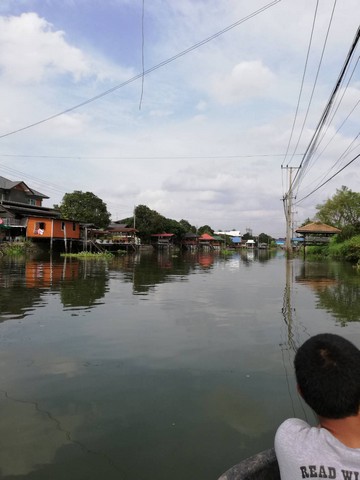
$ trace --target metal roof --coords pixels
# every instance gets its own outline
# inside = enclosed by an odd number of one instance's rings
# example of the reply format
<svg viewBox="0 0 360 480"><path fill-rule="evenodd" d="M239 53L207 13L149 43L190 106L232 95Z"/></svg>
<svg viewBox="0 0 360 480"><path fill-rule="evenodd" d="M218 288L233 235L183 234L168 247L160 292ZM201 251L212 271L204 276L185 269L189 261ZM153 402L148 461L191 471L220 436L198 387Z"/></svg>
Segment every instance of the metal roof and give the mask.
<svg viewBox="0 0 360 480"><path fill-rule="evenodd" d="M1 176L0 177L0 189L7 190L11 190L18 185L23 184L33 196L35 196L48 199L49 197L29 187L28 186L24 181L13 181Z"/></svg>

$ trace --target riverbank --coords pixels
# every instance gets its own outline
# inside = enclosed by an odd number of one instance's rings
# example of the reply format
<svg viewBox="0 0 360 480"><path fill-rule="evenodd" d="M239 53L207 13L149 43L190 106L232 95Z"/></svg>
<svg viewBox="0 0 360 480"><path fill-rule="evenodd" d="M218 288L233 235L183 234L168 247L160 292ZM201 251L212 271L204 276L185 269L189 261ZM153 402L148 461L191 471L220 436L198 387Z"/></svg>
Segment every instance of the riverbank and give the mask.
<svg viewBox="0 0 360 480"><path fill-rule="evenodd" d="M336 238L332 239L327 245L321 246L310 246L306 247L306 253L307 257L324 258L330 258L336 260L344 260L356 264L360 265L360 234L342 242L338 242Z"/></svg>

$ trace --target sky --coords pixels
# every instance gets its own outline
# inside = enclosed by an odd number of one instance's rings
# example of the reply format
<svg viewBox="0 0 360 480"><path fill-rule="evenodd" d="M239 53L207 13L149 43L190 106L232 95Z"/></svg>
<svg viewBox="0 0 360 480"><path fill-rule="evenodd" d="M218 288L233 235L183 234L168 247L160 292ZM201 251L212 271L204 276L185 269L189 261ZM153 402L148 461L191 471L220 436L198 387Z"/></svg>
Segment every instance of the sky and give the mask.
<svg viewBox="0 0 360 480"><path fill-rule="evenodd" d="M315 215L317 205L323 203L344 185L355 191L359 191L359 159L352 161L360 152L358 139L360 84L357 46L338 94L338 103L321 134L321 143L305 168L304 157L339 77L358 27L358 0L274 0L83 0L0 0L0 176L21 181L50 197L43 205L50 206L60 203L64 194L77 190L93 192L105 202L115 221L132 215L134 206L142 204L174 220L186 219L194 226L210 225L214 230L233 229L278 237L285 236L286 226L282 199L295 175L298 181L293 193L294 228Z"/></svg>

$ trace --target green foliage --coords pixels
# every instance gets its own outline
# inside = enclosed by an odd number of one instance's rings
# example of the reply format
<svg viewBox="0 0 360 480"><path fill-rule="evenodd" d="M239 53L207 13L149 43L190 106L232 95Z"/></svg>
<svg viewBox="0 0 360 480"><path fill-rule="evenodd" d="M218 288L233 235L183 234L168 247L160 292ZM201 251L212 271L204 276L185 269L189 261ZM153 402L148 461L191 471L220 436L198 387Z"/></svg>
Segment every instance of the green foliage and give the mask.
<svg viewBox="0 0 360 480"><path fill-rule="evenodd" d="M360 260L360 235L357 235L341 243L330 242L329 247L329 255L334 258L344 259L348 261L356 263Z"/></svg>
<svg viewBox="0 0 360 480"><path fill-rule="evenodd" d="M235 251L226 249L222 249L221 248L220 253L225 256L229 256L234 254L234 252Z"/></svg>
<svg viewBox="0 0 360 480"><path fill-rule="evenodd" d="M357 233L360 233L360 193L354 192L343 185L341 189L337 189L335 195L322 204L317 205L317 219L324 223L335 226L341 229L347 226L353 226Z"/></svg>
<svg viewBox="0 0 360 480"><path fill-rule="evenodd" d="M339 243L343 242L360 233L360 228L353 225L346 225L341 229L341 233L340 233L335 236L335 240L338 244Z"/></svg>
<svg viewBox="0 0 360 480"><path fill-rule="evenodd" d="M305 226L311 223L313 223L313 219L312 221L309 217L307 217L300 226L301 227Z"/></svg>
<svg viewBox="0 0 360 480"><path fill-rule="evenodd" d="M260 235L258 237L258 242L261 243L265 243L269 245L273 242L274 242L274 239L270 236L264 233L260 233Z"/></svg>
<svg viewBox="0 0 360 480"><path fill-rule="evenodd" d="M255 238L250 234L251 233L246 232L242 237L242 241L245 241L250 240Z"/></svg>
<svg viewBox="0 0 360 480"><path fill-rule="evenodd" d="M354 263L360 261L360 235L357 235L341 243L337 242L336 238L332 238L328 245L320 246L310 246L306 247L307 257L322 258L330 257L331 258L341 260L345 260Z"/></svg>
<svg viewBox="0 0 360 480"><path fill-rule="evenodd" d="M5 255L12 256L20 256L25 254L26 252L26 245L23 243L7 243L9 244L5 244L2 250L3 251Z"/></svg>
<svg viewBox="0 0 360 480"><path fill-rule="evenodd" d="M175 220L167 218L155 211L144 205L138 205L135 209L135 226L139 233L139 237L144 241L150 241L151 234L162 233L173 233L176 237L181 238L186 233L191 231L195 233L196 229L189 222L183 219L179 222ZM134 224L134 219L131 217L121 221L130 225Z"/></svg>
<svg viewBox="0 0 360 480"><path fill-rule="evenodd" d="M101 199L91 192L74 191L73 193L66 193L63 198L61 203L58 207L61 213L62 218L66 219L79 221L85 223L91 223L100 228L106 228L110 222L110 214L107 210L107 206Z"/></svg>
<svg viewBox="0 0 360 480"><path fill-rule="evenodd" d="M209 225L204 225L200 227L199 227L198 231L198 235L202 235L202 234L206 233L210 235L213 235L214 231Z"/></svg>
<svg viewBox="0 0 360 480"><path fill-rule="evenodd" d="M115 255L110 252L93 252L81 251L83 252L75 253L65 253L60 255L63 257L71 258L88 259L110 259L114 257L114 256Z"/></svg>
<svg viewBox="0 0 360 480"><path fill-rule="evenodd" d="M196 227L191 225L187 220L182 219L179 223L183 228L186 234L187 233L196 233Z"/></svg>
<svg viewBox="0 0 360 480"><path fill-rule="evenodd" d="M328 256L329 254L329 249L328 245L314 245L312 246L307 246L306 249L306 257L309 258L320 258L320 259Z"/></svg>

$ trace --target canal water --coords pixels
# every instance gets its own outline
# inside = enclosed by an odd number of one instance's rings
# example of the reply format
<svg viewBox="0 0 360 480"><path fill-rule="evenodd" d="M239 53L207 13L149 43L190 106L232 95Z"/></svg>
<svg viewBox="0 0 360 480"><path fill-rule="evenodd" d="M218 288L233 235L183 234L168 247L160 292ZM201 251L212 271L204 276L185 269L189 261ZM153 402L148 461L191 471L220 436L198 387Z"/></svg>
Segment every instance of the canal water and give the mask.
<svg viewBox="0 0 360 480"><path fill-rule="evenodd" d="M300 400L295 390L292 361L297 347L311 335L324 331L339 333L360 346L360 273L348 264L305 262L301 259L286 261L283 252L266 252L225 255L205 254L141 254L125 256L112 261L94 261L54 259L31 260L4 258L0 259L0 479L70 480L215 480L232 465L247 457L272 446L274 433L279 423L291 415L314 421L313 415Z"/></svg>

